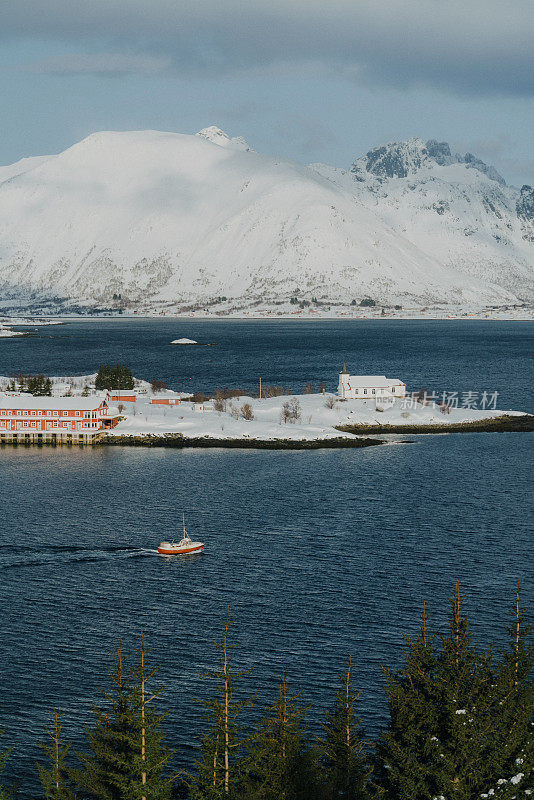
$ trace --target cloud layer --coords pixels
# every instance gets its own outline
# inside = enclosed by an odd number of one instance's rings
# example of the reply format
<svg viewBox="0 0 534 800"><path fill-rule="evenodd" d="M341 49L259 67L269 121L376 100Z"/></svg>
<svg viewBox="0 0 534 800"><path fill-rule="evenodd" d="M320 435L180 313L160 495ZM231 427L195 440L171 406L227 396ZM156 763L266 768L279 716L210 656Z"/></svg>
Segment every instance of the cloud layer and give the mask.
<svg viewBox="0 0 534 800"><path fill-rule="evenodd" d="M170 70L185 74L229 74L246 70L267 70L277 67L331 70L359 83L410 87L418 84L468 94L528 96L534 94L534 4L529 0L388 0L227 0L72 0L17 0L0 10L0 37L28 37L51 40L81 51L79 56L70 56L48 70L58 72L104 72L108 74ZM98 65L121 57L134 59L113 70L100 69Z"/></svg>

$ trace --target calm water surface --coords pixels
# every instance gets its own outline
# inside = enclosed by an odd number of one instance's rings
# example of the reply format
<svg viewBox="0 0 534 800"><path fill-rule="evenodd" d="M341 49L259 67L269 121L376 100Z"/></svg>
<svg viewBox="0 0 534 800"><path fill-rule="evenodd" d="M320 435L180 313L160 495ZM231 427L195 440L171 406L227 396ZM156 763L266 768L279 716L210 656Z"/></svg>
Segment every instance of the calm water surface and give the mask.
<svg viewBox="0 0 534 800"><path fill-rule="evenodd" d="M403 632L415 632L424 599L437 629L443 630L448 595L455 580L461 579L476 632L484 641L500 640L517 578L523 585L525 602L532 604L532 518L528 516L531 480L532 434L480 434L418 437L416 443L350 451L281 452L118 449L0 449L1 534L0 547L1 669L3 680L1 720L16 748L9 777L25 776L21 793L31 793L36 746L51 707L65 711L66 729L77 745L120 637L133 649L142 624L165 686L164 705L169 711L167 729L181 764L188 764L202 723L194 699L206 691L198 672L213 665L213 642L229 602L234 620L235 655L244 666L254 667L245 685L270 701L283 658L294 685L313 706L312 727L329 701L336 674L352 654L368 727L375 733L386 720L380 664L400 664ZM135 320L78 322L41 330L40 337L0 343L0 375L18 370L67 375L95 371L103 361L125 360L141 378L161 377L174 388L213 388L224 385L255 386L258 377L300 390L306 380L325 381L333 390L342 358L354 372L382 373L405 378L409 386L460 391L500 391L500 407L532 410L532 325L527 323L461 322L183 322ZM153 547L173 531L184 508L193 534L207 542L205 555L176 560L158 558ZM170 348L167 342L181 335L219 344L211 348Z"/></svg>

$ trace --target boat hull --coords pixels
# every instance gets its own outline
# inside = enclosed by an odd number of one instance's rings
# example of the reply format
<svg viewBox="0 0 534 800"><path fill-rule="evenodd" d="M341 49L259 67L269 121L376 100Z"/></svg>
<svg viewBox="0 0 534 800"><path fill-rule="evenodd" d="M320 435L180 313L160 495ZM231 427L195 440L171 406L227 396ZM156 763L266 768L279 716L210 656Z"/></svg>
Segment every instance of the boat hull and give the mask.
<svg viewBox="0 0 534 800"><path fill-rule="evenodd" d="M170 547L166 548L158 547L158 554L163 555L169 556L180 555L189 555L197 553L202 553L204 549L204 543L195 543L191 545L184 547Z"/></svg>

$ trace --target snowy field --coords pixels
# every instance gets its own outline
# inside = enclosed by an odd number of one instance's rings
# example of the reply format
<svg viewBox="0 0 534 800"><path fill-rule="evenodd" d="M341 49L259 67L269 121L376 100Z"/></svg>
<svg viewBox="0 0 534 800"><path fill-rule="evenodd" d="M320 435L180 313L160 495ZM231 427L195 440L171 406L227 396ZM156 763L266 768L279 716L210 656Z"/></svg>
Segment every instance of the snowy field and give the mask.
<svg viewBox="0 0 534 800"><path fill-rule="evenodd" d="M179 434L187 438L242 439L267 441L280 439L304 441L334 438L353 438L352 434L337 430L336 426L344 425L383 426L406 426L409 430L415 425L445 425L474 422L495 418L503 415L522 416L525 412L509 410L452 407L444 414L437 403L429 401L424 405L410 397L392 401L356 400L339 400L336 394L324 393L280 396L260 399L247 396L217 401L212 399L202 403L192 402L192 395L168 390L153 392L148 382L135 379L135 392L138 399L134 402L115 398L108 403L120 410L120 421L116 428L108 432L108 436L135 436ZM57 397L79 395L84 391L105 396L106 392L96 392L93 387L96 374L72 377L60 376L52 377L52 394ZM6 390L11 378L0 376L0 392ZM123 390L124 395L132 395L131 391ZM163 404L164 400L170 400L174 404ZM153 398L161 401L157 404L152 403Z"/></svg>
<svg viewBox="0 0 534 800"><path fill-rule="evenodd" d="M266 440L286 439L305 440L352 437L334 428L339 425L421 425L472 422L508 414L522 414L514 411L466 409L451 409L449 414L443 414L435 403L424 406L400 400L378 412L374 401L358 400L337 401L335 395L309 394L258 399L245 396L225 402L225 410L215 410L212 401L198 405L185 400L174 406L152 405L149 398L138 399L136 403L122 403L122 414L125 418L109 435L181 434L186 437L235 438ZM284 419L284 407L286 403L297 411L296 418ZM244 418L244 412L252 415L251 419Z"/></svg>

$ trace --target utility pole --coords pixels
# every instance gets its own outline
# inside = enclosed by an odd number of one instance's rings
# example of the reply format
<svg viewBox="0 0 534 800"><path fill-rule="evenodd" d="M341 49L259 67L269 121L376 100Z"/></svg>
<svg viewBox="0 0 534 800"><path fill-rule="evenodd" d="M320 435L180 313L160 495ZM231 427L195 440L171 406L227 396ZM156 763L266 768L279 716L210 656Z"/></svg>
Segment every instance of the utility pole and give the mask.
<svg viewBox="0 0 534 800"><path fill-rule="evenodd" d="M259 383L259 398L262 399L262 379L260 376Z"/></svg>

